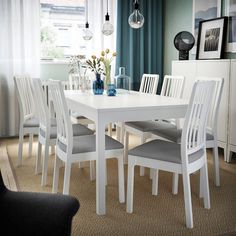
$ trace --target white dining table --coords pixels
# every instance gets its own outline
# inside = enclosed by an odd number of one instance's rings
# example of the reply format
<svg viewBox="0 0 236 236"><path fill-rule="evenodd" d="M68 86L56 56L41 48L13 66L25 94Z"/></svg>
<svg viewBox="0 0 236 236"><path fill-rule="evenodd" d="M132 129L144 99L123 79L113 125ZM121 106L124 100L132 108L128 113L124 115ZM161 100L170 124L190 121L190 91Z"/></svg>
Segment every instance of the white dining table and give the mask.
<svg viewBox="0 0 236 236"><path fill-rule="evenodd" d="M120 94L110 97L105 94L101 95L95 95L91 92L81 93L83 92L72 90L66 90L65 95L69 109L73 110L95 122L96 130L96 150L97 154L96 169L96 213L99 215L106 215L105 167L105 128L107 124L114 122L136 121L160 119L180 118L184 117L187 109L188 101L181 99L171 98L157 95L153 95L136 92L131 92L128 94Z"/></svg>

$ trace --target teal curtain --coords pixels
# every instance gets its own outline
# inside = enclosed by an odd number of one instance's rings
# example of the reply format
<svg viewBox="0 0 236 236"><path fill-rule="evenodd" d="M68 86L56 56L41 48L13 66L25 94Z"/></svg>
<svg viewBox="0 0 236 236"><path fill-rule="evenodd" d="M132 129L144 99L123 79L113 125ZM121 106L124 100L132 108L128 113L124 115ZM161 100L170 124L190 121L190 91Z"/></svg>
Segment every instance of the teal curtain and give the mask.
<svg viewBox="0 0 236 236"><path fill-rule="evenodd" d="M143 28L137 29L132 29L128 23L128 18L134 9L133 0L117 0L117 47L116 70L116 74L118 74L118 68L122 66L126 68L126 74L130 76L132 81L132 88L135 90L139 90L140 82L143 73L158 73L162 79L163 71L163 0L139 0L140 6L140 11L144 16L145 20ZM159 85L158 90L160 91L162 81L159 81Z"/></svg>

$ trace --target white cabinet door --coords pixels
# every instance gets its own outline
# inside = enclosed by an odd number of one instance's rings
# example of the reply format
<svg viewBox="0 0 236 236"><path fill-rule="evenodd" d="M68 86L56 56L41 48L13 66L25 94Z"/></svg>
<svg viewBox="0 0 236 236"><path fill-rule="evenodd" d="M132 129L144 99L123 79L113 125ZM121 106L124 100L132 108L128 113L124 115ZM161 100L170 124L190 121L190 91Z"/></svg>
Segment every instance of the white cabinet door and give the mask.
<svg viewBox="0 0 236 236"><path fill-rule="evenodd" d="M236 146L236 60L232 60L231 63L231 69L230 88L230 98L229 115L229 144L234 145Z"/></svg>
<svg viewBox="0 0 236 236"><path fill-rule="evenodd" d="M196 72L196 62L194 61L173 61L172 64L172 75L176 75L183 76L185 77L183 93L183 98L188 99L190 98L193 85L195 80Z"/></svg>
<svg viewBox="0 0 236 236"><path fill-rule="evenodd" d="M200 76L219 77L224 78L224 84L222 96L219 109L218 128L218 140L225 143L227 142L228 119L228 111L229 91L229 87L230 65L230 60L225 60L200 61L201 60L197 61L197 67L196 72L197 70L196 76Z"/></svg>

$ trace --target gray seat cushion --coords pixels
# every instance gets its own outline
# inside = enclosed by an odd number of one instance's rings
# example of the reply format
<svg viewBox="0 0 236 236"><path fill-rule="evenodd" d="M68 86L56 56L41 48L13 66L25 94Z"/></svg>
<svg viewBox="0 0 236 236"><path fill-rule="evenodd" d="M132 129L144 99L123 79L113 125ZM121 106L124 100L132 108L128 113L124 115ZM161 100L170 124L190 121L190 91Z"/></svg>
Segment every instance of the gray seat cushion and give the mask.
<svg viewBox="0 0 236 236"><path fill-rule="evenodd" d="M177 163L181 164L181 148L180 144L175 143L162 140L152 140L152 141L145 143L134 148L130 150L128 154L130 155L139 156L146 158L165 161L170 162ZM191 163L195 161L204 155L204 150L202 149L191 155L189 157L189 163Z"/></svg>
<svg viewBox="0 0 236 236"><path fill-rule="evenodd" d="M157 123L159 122L153 121L136 121L134 122L125 122L125 126L126 125L141 131L144 132L148 132L156 129L157 127L158 129Z"/></svg>
<svg viewBox="0 0 236 236"><path fill-rule="evenodd" d="M39 127L39 119L35 117L31 118L25 121L24 123L24 127ZM56 126L56 120L55 118L51 118L51 124L52 126Z"/></svg>
<svg viewBox="0 0 236 236"><path fill-rule="evenodd" d="M180 143L181 141L181 139L182 129L176 129L178 128L174 125L168 122L163 121L157 122L156 129L150 132L153 134L158 136L169 140L173 142ZM206 140L213 140L214 138L212 134L208 133L206 135Z"/></svg>
<svg viewBox="0 0 236 236"><path fill-rule="evenodd" d="M32 117L32 118L26 120L23 125L25 127L39 127L39 121L36 117Z"/></svg>
<svg viewBox="0 0 236 236"><path fill-rule="evenodd" d="M89 135L85 136L78 136L73 138L73 148L72 152L73 154L80 153L91 152L95 152L96 150L96 136L94 135ZM123 149L123 144L122 144L116 140L106 135L105 138L105 148L106 150L110 150ZM60 149L66 152L67 146L61 142L59 140L59 145Z"/></svg>
<svg viewBox="0 0 236 236"><path fill-rule="evenodd" d="M72 111L71 114L71 116L77 119L88 119L85 117L80 115L78 112Z"/></svg>
<svg viewBox="0 0 236 236"><path fill-rule="evenodd" d="M90 135L91 135L95 132L94 131L90 129L83 125L79 124L72 124L73 134L73 136ZM51 139L55 139L57 136L57 127L53 126L50 131L51 131L50 137ZM45 131L41 129L40 130L40 134L44 137L45 137Z"/></svg>

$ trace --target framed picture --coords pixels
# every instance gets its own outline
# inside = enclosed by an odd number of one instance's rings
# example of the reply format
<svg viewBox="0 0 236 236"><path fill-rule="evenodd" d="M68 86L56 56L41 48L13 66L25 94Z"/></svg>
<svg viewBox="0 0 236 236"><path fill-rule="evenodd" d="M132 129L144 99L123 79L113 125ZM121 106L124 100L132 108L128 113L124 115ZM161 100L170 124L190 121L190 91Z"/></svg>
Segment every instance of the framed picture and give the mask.
<svg viewBox="0 0 236 236"><path fill-rule="evenodd" d="M198 37L197 48L196 59L221 59L223 56L225 43L227 28L227 17L220 17L222 18L217 18L209 20L201 21L199 24L199 32Z"/></svg>
<svg viewBox="0 0 236 236"><path fill-rule="evenodd" d="M236 0L226 0L225 3L225 15L228 16L228 27L227 42L226 51L229 52L236 52Z"/></svg>
<svg viewBox="0 0 236 236"><path fill-rule="evenodd" d="M191 54L196 54L196 48L198 39L199 23L200 21L212 19L216 18L221 16L221 0L193 0L193 8L192 31L193 36L194 34L195 40L195 45L191 52L193 53Z"/></svg>

